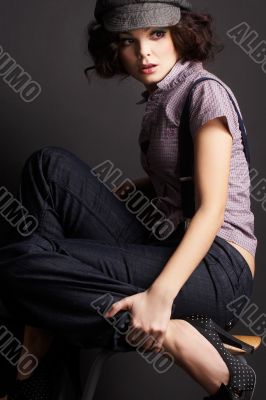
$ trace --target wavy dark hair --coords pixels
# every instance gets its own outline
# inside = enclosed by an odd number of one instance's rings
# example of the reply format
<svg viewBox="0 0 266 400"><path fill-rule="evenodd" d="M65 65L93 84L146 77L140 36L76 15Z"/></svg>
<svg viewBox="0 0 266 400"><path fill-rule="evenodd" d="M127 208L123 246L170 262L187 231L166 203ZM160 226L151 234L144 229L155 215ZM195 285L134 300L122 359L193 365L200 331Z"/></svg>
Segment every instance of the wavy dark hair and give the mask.
<svg viewBox="0 0 266 400"><path fill-rule="evenodd" d="M224 45L219 41L213 28L213 17L208 13L198 13L181 9L181 20L175 25L169 27L175 47L184 61L213 61L215 55L224 49ZM121 75L123 80L129 76L127 72L124 68L119 58L119 46L118 33L108 31L100 24L93 20L87 27L88 41L88 51L94 61L94 65L85 69L84 72L89 80L88 71L93 70L102 78L110 78L116 75Z"/></svg>

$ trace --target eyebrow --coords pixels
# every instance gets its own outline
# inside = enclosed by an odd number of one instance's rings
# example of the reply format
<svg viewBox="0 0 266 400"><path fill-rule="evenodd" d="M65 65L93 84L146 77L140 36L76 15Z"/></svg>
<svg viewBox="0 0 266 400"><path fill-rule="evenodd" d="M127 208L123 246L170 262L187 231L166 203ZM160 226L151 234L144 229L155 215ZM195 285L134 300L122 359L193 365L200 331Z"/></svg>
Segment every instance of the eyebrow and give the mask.
<svg viewBox="0 0 266 400"><path fill-rule="evenodd" d="M146 32L150 30L159 29L163 29L163 27L147 27L142 29ZM131 31L124 31L119 33L124 34L126 34L133 35L129 32Z"/></svg>

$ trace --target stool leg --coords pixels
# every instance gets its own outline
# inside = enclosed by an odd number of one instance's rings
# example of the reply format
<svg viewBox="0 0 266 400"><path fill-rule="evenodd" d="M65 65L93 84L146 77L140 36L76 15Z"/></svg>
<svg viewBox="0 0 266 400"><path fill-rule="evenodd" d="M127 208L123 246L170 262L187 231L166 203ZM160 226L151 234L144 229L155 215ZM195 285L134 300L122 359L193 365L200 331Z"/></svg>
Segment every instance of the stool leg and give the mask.
<svg viewBox="0 0 266 400"><path fill-rule="evenodd" d="M82 396L82 400L93 400L94 398L97 387L98 382L106 360L116 352L113 351L102 349L97 355L90 369L86 382L85 388Z"/></svg>

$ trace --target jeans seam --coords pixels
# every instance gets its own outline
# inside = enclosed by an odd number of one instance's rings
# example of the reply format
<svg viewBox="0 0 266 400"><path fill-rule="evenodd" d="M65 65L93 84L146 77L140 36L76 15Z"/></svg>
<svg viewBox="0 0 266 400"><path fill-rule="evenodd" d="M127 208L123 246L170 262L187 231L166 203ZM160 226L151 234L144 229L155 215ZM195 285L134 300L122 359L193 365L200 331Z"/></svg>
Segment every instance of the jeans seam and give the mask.
<svg viewBox="0 0 266 400"><path fill-rule="evenodd" d="M42 227L44 220L45 215L47 210L47 204L48 206L47 200L49 196L49 192L44 200L44 206L42 210L42 214L41 212L39 223L37 229L42 228Z"/></svg>

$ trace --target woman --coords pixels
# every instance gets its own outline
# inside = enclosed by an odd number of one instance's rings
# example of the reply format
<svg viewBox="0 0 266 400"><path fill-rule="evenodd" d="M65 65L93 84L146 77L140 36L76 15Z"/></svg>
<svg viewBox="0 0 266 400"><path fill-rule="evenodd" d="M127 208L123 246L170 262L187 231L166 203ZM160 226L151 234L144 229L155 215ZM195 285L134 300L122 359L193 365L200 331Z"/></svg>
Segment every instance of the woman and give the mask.
<svg viewBox="0 0 266 400"><path fill-rule="evenodd" d="M141 162L149 177L135 182L138 189L148 195L161 213L150 233L149 225L129 211L123 203L132 191L132 185L124 185L116 189L101 166L91 168L67 150L55 147L45 147L32 154L24 166L21 182L20 198L23 204L39 221L38 229L27 238L20 238L1 247L1 268L5 306L22 322L57 333L73 343L87 348L99 345L121 351L133 351L137 342L144 351L160 352L164 348L209 394L208 399L252 399L255 385L255 373L251 367L242 364L222 346L229 336L222 328L231 329L238 320L226 305L241 295L251 296L255 269L254 261L257 242L254 232L254 217L250 209L249 154L243 125L236 100L230 89L220 80L203 68L202 63L210 57L215 47L210 16L192 12L190 4L184 0L163 1L98 0L95 9L96 22L89 25L89 50L95 62L96 73L105 78L116 75L131 76L146 86L143 96L147 103L140 134ZM37 345L26 328L27 347L33 352L45 354L50 338ZM94 305L108 293L112 301L100 316ZM193 166L195 201L194 208L186 207L191 200L191 186L186 189ZM125 323L132 329L128 342L117 328ZM166 235L160 234L161 215L171 228ZM115 330L106 320L121 316ZM192 153L184 152L192 137ZM10 295L9 287L17 293L14 299Z"/></svg>

